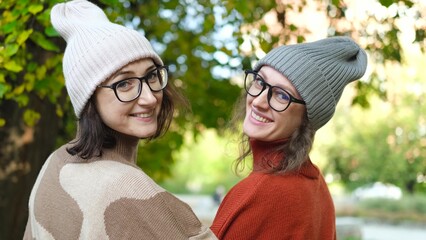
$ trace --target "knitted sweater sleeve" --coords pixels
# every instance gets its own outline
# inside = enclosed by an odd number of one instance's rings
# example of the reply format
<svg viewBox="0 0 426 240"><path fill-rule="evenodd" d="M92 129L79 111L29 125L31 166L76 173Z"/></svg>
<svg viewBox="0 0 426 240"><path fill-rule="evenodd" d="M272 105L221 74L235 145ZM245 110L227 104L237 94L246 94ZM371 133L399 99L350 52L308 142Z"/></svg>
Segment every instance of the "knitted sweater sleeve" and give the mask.
<svg viewBox="0 0 426 240"><path fill-rule="evenodd" d="M258 214L257 208L252 206L256 205L257 197L257 190L263 181L263 177L248 177L239 183L230 190L223 200L218 210L215 218L211 227L212 230L219 239L238 239L239 236L242 239L254 239L256 238L251 238L256 232L260 222L262 222L266 214ZM246 191L250 185L252 187L252 191ZM251 217L251 215L255 216L257 217Z"/></svg>

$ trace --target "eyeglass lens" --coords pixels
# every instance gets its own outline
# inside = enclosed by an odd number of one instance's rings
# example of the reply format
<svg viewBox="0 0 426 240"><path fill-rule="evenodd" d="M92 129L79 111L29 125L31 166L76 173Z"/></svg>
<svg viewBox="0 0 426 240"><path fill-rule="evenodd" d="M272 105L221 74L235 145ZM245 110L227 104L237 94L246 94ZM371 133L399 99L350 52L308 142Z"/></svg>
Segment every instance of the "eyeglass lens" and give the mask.
<svg viewBox="0 0 426 240"><path fill-rule="evenodd" d="M135 99L140 96L142 89L142 81L146 82L151 91L156 92L160 91L166 87L168 78L167 71L166 67L158 67L157 69L153 70L141 78L129 78L121 81L117 83L115 89L117 96L120 100L124 102L131 101Z"/></svg>
<svg viewBox="0 0 426 240"><path fill-rule="evenodd" d="M264 81L259 75L253 72L247 72L245 80L245 89L248 94L254 97L259 96L263 91L269 87L268 92L268 102L271 107L272 108L277 111L284 111L289 105L291 101L291 97L286 91L279 87L275 86L271 86Z"/></svg>

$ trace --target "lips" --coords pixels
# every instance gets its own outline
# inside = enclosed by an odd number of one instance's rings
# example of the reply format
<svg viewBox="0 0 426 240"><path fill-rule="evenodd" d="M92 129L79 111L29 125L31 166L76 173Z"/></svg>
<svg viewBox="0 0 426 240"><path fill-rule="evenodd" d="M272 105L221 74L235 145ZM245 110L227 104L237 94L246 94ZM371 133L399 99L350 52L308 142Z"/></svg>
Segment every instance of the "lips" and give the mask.
<svg viewBox="0 0 426 240"><path fill-rule="evenodd" d="M271 120L256 114L254 111L251 111L251 117L260 122L264 123L268 123L272 122Z"/></svg>

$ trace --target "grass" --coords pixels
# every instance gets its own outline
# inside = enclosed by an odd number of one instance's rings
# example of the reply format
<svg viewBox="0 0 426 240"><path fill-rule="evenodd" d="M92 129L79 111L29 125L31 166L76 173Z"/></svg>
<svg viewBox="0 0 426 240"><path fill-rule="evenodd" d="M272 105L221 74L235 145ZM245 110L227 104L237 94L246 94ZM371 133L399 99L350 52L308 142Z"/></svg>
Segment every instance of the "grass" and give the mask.
<svg viewBox="0 0 426 240"><path fill-rule="evenodd" d="M349 216L358 217L375 220L378 220L382 222L388 222L396 224L403 223L426 225L426 195L417 194L415 195L408 195L399 200L381 199L371 199L354 202L354 203L342 208L336 209L336 214L339 216Z"/></svg>

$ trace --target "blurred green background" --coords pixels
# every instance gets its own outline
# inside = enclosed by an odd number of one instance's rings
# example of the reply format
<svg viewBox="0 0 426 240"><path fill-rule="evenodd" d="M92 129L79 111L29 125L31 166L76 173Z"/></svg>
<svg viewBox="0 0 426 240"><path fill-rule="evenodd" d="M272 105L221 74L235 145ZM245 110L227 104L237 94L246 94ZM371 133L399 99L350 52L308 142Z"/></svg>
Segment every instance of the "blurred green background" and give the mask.
<svg viewBox="0 0 426 240"><path fill-rule="evenodd" d="M141 142L137 164L163 187L176 194L212 195L218 186L223 186L226 191L251 170L249 165L238 176L233 171L233 161L238 153L238 135L228 130L228 126L233 106L241 92L243 69L248 69L269 50L278 45L317 40L329 36L345 35L354 38L369 54L369 66L364 77L346 88L335 115L331 122L318 131L311 159L322 169L336 202L338 216L356 216L426 223L426 120L424 98L426 94L425 51L426 1L408 0L328 0L281 1L203 0L168 0L160 1L138 0L103 0L94 2L103 8L111 20L139 30L149 39L166 64L170 66L171 83L181 90L191 103L191 111L179 110L169 132L162 138L149 143ZM21 239L26 222L28 198L38 172L49 154L56 148L74 137L76 119L64 86L61 61L65 43L52 28L49 18L50 8L59 1L52 0L36 1L28 0L0 1L0 182L0 239ZM353 195L354 190L379 182L388 184L385 190L395 187L402 191L402 197L395 200L384 192L379 200L367 197L368 187L359 195Z"/></svg>

